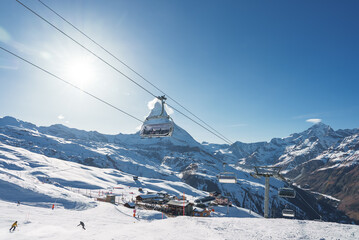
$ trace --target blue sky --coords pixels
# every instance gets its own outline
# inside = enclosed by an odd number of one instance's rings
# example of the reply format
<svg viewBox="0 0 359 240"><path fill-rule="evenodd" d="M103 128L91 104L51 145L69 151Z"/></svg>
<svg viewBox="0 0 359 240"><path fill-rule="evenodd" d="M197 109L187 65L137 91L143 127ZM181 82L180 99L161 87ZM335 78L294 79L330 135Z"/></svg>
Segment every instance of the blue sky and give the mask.
<svg viewBox="0 0 359 240"><path fill-rule="evenodd" d="M175 1L171 0L139 1L58 1L42 0L129 65L231 140L244 142L267 141L274 137L285 137L292 133L305 130L313 124L307 119L318 119L334 128L357 128L359 120L359 79L359 1ZM147 102L153 100L150 95L115 72L32 14L14 0L2 0L0 4L0 45L13 51L58 75L142 119L148 114ZM135 132L140 123L98 102L5 53L0 50L0 116L9 115L39 125L48 125L59 123L72 127L112 134ZM25 3L85 45L156 94L160 94L67 25L60 19L35 0L24 0ZM222 141L175 112L171 117L198 140L221 143Z"/></svg>

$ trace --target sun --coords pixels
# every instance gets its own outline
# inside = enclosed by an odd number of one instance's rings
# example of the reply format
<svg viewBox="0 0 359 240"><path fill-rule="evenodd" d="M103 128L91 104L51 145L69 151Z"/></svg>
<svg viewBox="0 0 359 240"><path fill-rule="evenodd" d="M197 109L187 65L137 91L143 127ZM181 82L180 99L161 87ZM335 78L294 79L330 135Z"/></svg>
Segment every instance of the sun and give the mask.
<svg viewBox="0 0 359 240"><path fill-rule="evenodd" d="M66 80L70 81L70 82L79 87L82 87L89 84L90 83L95 79L95 65L91 59L84 57L77 57L75 58L71 58L65 65L65 74Z"/></svg>

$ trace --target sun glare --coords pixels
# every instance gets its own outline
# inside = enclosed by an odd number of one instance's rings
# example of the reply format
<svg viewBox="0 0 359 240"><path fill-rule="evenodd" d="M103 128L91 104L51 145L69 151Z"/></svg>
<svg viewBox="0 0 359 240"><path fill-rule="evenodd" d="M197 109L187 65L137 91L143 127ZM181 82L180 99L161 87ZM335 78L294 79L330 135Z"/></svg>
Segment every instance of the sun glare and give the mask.
<svg viewBox="0 0 359 240"><path fill-rule="evenodd" d="M70 81L77 86L81 87L86 85L88 84L95 79L95 77L94 64L89 59L83 58L73 58L72 60L67 63L65 69L66 79Z"/></svg>

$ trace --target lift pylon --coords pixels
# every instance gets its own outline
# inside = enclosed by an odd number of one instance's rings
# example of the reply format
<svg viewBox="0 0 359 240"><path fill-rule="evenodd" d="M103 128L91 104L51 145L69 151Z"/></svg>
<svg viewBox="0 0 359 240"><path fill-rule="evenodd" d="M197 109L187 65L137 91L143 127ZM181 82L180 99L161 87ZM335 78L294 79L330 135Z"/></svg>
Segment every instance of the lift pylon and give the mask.
<svg viewBox="0 0 359 240"><path fill-rule="evenodd" d="M281 178L283 177L280 174L281 167L258 166L255 166L254 169L255 169L255 173L253 173L250 175L257 178L264 177L265 177L265 190L264 209L264 217L267 218L269 217L269 187L270 189L269 181L270 177Z"/></svg>

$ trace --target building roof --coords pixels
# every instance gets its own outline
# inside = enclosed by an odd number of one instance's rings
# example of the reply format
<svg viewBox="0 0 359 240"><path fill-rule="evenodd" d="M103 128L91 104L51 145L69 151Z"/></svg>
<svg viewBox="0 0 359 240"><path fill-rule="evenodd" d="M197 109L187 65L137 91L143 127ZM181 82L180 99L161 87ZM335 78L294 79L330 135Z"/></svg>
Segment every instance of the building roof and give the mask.
<svg viewBox="0 0 359 240"><path fill-rule="evenodd" d="M196 203L204 203L208 202L213 201L216 199L213 197L207 196L209 197L205 197L201 198L195 200Z"/></svg>
<svg viewBox="0 0 359 240"><path fill-rule="evenodd" d="M176 200L171 200L166 204L169 205L183 207L183 205L187 206L187 205L191 204L190 203L186 201Z"/></svg>
<svg viewBox="0 0 359 240"><path fill-rule="evenodd" d="M214 192L210 192L211 195L216 196L221 195L221 193L216 191L212 191Z"/></svg>
<svg viewBox="0 0 359 240"><path fill-rule="evenodd" d="M205 211L205 209L197 207L196 207L192 210L196 212L201 212Z"/></svg>
<svg viewBox="0 0 359 240"><path fill-rule="evenodd" d="M132 207L135 207L135 203L133 202L129 202L125 203Z"/></svg>
<svg viewBox="0 0 359 240"><path fill-rule="evenodd" d="M156 194L142 194L144 195L139 195L135 198L140 197L143 199L159 198L160 198L162 197Z"/></svg>

